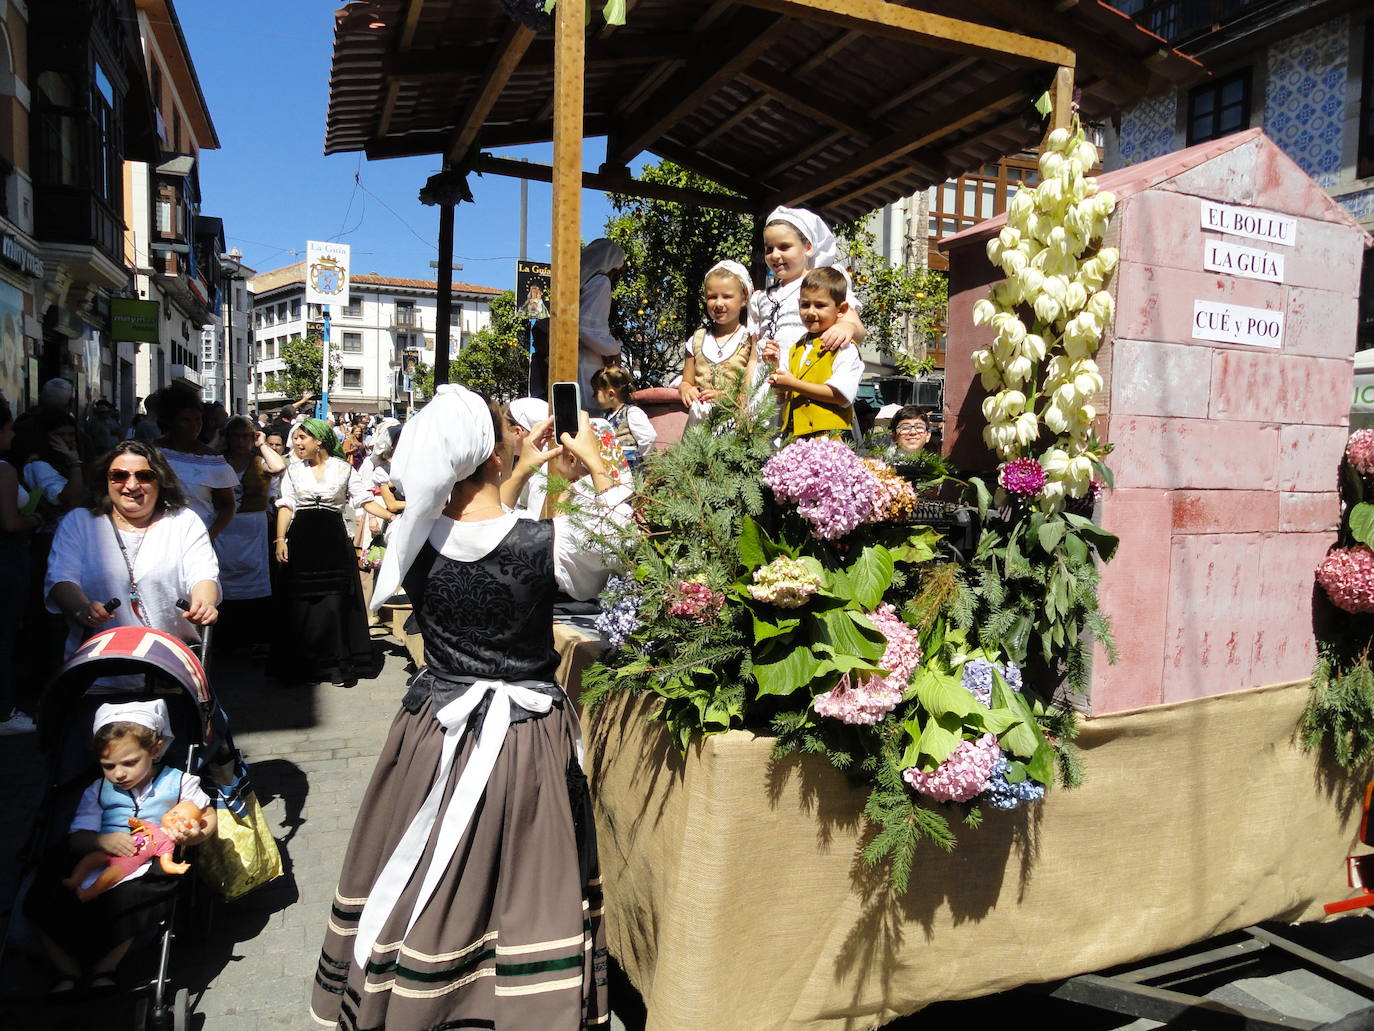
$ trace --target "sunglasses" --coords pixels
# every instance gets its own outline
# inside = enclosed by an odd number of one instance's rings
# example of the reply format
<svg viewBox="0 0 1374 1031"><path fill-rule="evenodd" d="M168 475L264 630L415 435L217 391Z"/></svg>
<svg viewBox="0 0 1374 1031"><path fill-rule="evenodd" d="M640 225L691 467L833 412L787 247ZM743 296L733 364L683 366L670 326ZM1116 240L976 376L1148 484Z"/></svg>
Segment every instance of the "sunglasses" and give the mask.
<svg viewBox="0 0 1374 1031"><path fill-rule="evenodd" d="M122 484L128 481L131 476L140 484L150 484L157 481L157 475L154 471L147 469L132 471L121 469L111 469L108 474L109 482L117 484Z"/></svg>

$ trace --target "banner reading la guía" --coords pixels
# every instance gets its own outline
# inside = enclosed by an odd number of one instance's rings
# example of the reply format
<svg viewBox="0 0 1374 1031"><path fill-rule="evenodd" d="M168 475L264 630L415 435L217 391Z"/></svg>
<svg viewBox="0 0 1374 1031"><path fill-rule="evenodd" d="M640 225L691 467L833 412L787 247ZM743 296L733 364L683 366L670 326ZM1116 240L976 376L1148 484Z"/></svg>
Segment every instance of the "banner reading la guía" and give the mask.
<svg viewBox="0 0 1374 1031"><path fill-rule="evenodd" d="M307 241L307 256L305 284L307 304L343 305L348 303L350 255L350 246L346 244L314 241Z"/></svg>

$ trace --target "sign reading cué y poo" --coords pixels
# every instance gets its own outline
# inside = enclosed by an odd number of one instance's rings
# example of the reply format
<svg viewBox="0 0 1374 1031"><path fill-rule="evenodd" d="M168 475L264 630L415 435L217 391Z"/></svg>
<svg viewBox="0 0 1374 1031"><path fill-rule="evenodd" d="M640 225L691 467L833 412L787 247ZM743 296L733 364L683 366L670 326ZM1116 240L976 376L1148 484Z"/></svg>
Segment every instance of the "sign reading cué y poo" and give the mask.
<svg viewBox="0 0 1374 1031"><path fill-rule="evenodd" d="M1276 349L1282 346L1284 318L1283 311L1198 299L1194 301L1192 338ZM1203 200L1200 209L1200 226L1206 232L1237 236L1272 246L1291 247L1295 244L1297 223L1295 218L1258 209L1224 204ZM1286 258L1282 252L1259 247L1245 246L1208 234L1203 241L1203 268L1209 271L1283 285Z"/></svg>

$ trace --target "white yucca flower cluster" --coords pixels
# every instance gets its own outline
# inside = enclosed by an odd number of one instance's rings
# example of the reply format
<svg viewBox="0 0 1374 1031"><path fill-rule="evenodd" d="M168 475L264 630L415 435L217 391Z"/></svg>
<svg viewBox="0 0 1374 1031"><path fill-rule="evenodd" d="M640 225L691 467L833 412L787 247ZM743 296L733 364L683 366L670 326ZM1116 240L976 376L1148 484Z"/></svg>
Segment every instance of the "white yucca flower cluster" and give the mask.
<svg viewBox="0 0 1374 1031"><path fill-rule="evenodd" d="M1042 179L1037 187L1020 189L1009 204L1006 226L987 245L988 258L1008 276L973 307L974 325L990 324L996 335L990 348L973 352L972 361L989 396L984 400L985 440L1004 462L1024 456L1041 437L1042 425L1059 438L1040 458L1047 480L1039 502L1046 511L1058 510L1066 497L1081 497L1090 490L1096 461L1101 461L1090 428L1097 412L1089 399L1104 387L1094 356L1114 313L1114 301L1104 285L1119 260L1116 249L1099 247L1116 204L1113 194L1098 191L1096 181L1086 174L1097 161L1098 153L1076 120L1072 128L1050 132L1038 163ZM1028 328L1020 313L1027 310L1033 322Z"/></svg>

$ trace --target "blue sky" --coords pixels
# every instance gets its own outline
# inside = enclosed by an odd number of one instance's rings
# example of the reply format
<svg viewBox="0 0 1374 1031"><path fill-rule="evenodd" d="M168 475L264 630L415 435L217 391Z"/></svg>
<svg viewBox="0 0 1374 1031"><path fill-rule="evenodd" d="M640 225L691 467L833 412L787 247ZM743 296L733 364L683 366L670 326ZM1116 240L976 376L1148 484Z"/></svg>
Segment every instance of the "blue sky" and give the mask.
<svg viewBox="0 0 1374 1031"><path fill-rule="evenodd" d="M417 191L439 166L437 156L369 162L360 154L322 155L335 12L342 0L237 0L232 4L180 0L177 9L221 143L221 150L202 152L201 178L204 213L224 218L228 247L241 249L245 262L260 272L296 261L307 239L338 239L352 246L352 271L413 278L434 278L428 262L437 258L437 209L419 204ZM454 258L465 267L454 279L502 288L513 287L519 234L519 182L491 175L469 179L477 203L457 207ZM551 224L549 184L529 183L528 258L548 261ZM611 208L601 193L582 191L583 239L599 236ZM551 146L503 149L502 154L550 162ZM600 140L587 141L583 168L594 169L602 159Z"/></svg>

